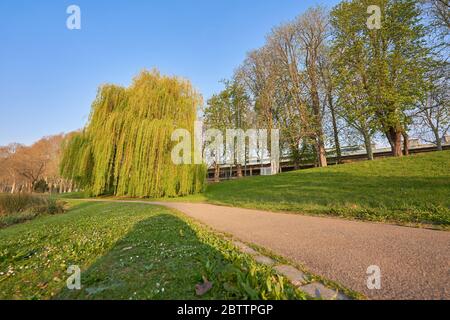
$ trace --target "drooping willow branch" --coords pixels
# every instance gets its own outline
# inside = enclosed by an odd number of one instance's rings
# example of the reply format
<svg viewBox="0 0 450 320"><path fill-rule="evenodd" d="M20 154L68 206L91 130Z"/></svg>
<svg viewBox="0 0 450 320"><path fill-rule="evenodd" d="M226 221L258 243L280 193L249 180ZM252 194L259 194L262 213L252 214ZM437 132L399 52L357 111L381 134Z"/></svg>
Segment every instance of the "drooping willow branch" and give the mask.
<svg viewBox="0 0 450 320"><path fill-rule="evenodd" d="M93 195L112 194L119 196L142 197L175 197L200 192L204 186L206 168L202 165L174 165L170 156L175 143L170 140L173 130L181 128L193 132L197 109L201 102L201 98L188 81L173 77L162 76L156 71L144 71L134 79L133 84L128 88L111 85L102 86L93 104L89 122L84 130L76 134L65 144L61 166L61 174L65 177L73 180L81 187L90 191Z"/></svg>

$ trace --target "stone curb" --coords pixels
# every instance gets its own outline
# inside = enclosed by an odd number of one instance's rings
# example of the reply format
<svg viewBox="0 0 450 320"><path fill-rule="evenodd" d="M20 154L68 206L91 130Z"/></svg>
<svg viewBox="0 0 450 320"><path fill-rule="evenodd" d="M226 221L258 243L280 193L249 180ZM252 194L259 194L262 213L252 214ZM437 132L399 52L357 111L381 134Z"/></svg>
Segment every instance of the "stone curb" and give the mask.
<svg viewBox="0 0 450 320"><path fill-rule="evenodd" d="M348 296L334 289L329 288L323 284L318 282L314 282L307 284L307 277L303 272L292 266L288 265L277 264L277 262L269 257L263 255L240 241L233 241L233 245L238 248L242 252L250 255L259 263L271 267L278 273L285 277L296 287L310 296L316 299L331 300L351 300Z"/></svg>

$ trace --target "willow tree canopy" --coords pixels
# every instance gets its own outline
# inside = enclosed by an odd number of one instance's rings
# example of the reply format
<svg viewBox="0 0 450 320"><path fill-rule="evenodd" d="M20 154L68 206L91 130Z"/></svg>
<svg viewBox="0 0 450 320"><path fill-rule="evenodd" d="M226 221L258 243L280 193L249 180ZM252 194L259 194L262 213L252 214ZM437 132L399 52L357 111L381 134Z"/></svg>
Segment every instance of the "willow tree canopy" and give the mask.
<svg viewBox="0 0 450 320"><path fill-rule="evenodd" d="M81 187L90 191L93 195L112 194L119 196L142 197L172 197L201 192L205 182L206 168L202 165L174 165L171 159L171 152L176 143L171 141L172 132L177 129L185 129L193 134L197 111L202 99L188 81L173 77L162 76L156 71L144 71L134 79L129 88L112 85L105 85L101 87L93 104L89 122L85 129L72 137L65 143L63 157L61 163L61 173L65 178L72 179Z"/></svg>

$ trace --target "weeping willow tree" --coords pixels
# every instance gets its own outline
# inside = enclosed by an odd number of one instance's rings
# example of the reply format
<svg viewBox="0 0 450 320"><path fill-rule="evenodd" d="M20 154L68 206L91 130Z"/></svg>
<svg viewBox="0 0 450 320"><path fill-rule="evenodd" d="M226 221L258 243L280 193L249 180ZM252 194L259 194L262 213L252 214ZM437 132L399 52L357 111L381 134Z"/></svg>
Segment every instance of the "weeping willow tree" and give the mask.
<svg viewBox="0 0 450 320"><path fill-rule="evenodd" d="M175 129L186 129L193 135L197 109L201 102L201 98L188 81L173 77L162 76L156 71L145 71L136 77L129 89L113 85L106 85L101 87L93 104L89 122L85 129L72 137L65 143L61 165L61 173L63 177L71 179L81 187L95 195L112 194L119 196L144 197L176 197L201 192L205 184L206 167L202 165L174 165L171 159L171 152L176 143L170 140Z"/></svg>

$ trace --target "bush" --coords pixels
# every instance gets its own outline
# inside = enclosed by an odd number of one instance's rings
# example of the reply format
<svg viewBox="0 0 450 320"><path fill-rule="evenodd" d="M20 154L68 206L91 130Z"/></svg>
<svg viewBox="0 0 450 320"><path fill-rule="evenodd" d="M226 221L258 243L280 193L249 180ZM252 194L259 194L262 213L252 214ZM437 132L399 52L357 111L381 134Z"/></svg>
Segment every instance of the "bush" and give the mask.
<svg viewBox="0 0 450 320"><path fill-rule="evenodd" d="M8 214L19 213L28 211L30 208L46 204L44 198L35 196L28 194L4 194L0 196L0 214Z"/></svg>
<svg viewBox="0 0 450 320"><path fill-rule="evenodd" d="M0 197L0 227L3 227L33 219L44 214L60 214L65 212L65 202L59 201L55 199L46 197L27 194L2 194Z"/></svg>
<svg viewBox="0 0 450 320"><path fill-rule="evenodd" d="M35 192L42 193L43 193L47 192L48 188L48 185L45 180L41 179L36 183L35 184L33 188Z"/></svg>
<svg viewBox="0 0 450 320"><path fill-rule="evenodd" d="M31 220L32 220L40 215L32 212L24 212L22 213L18 213L6 215L0 215L0 228L2 228L21 223Z"/></svg>
<svg viewBox="0 0 450 320"><path fill-rule="evenodd" d="M65 209L64 208L64 202L58 201L54 199L50 198L46 199L45 198L45 203L31 208L31 211L38 214L50 214L52 215L64 213Z"/></svg>

